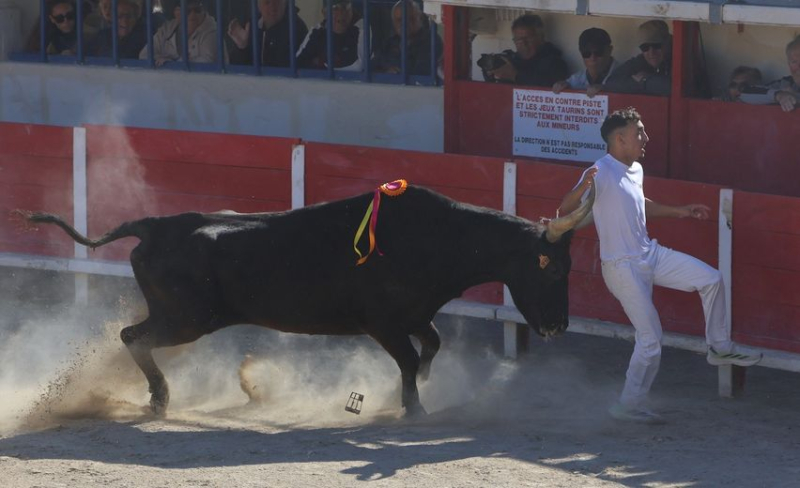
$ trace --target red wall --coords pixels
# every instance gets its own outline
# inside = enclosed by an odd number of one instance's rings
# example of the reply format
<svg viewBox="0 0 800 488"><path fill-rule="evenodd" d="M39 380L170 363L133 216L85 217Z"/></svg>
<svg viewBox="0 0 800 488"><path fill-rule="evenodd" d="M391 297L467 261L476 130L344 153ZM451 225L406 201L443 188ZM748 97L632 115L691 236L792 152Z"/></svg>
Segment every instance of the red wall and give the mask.
<svg viewBox="0 0 800 488"><path fill-rule="evenodd" d="M291 153L296 140L288 139L91 126L87 128L90 236L97 236L126 219L191 210L210 211L229 209L248 212L289 209ZM748 344L800 353L800 253L800 199L736 191L734 195L733 292L733 339ZM435 189L457 199L498 209L502 208L503 159L305 143L306 204L325 201L373 190L379 183L400 178ZM0 183L4 208L48 211L72 215L72 128L0 124ZM665 245L689 253L716 267L719 186L648 177L645 183L647 196L666 204L703 203L712 208L711 221L663 219L649 222L650 235ZM626 324L627 319L601 280L596 232L591 226L578 232L573 241L574 272L571 278L571 313ZM526 160L517 162L517 214L530 219L553 216L563 194L577 182L582 168ZM73 242L56 229L46 227L31 233L18 233L14 223L0 220L0 251L61 256L72 256ZM701 336L705 328L698 294L656 289L655 298L665 330ZM92 258L124 259L136 240L130 239L91 253ZM502 287L492 284L470 290L466 298L501 304Z"/></svg>
<svg viewBox="0 0 800 488"><path fill-rule="evenodd" d="M71 222L72 216L72 147L73 129L47 126L0 123L0 207L3 215L0 219L0 252L9 252L63 256L73 256L74 250L73 241L57 228L50 227L32 231L24 231L22 223L8 213L18 208L33 211L44 211L55 208Z"/></svg>

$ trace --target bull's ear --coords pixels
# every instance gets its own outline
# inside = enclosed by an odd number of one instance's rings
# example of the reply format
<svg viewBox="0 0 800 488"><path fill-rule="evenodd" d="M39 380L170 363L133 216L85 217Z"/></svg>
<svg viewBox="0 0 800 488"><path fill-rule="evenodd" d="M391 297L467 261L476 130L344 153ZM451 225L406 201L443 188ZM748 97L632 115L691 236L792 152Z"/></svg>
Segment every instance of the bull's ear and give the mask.
<svg viewBox="0 0 800 488"><path fill-rule="evenodd" d="M544 269L548 266L550 262L550 258L544 254L540 254L539 257L539 265L540 269Z"/></svg>

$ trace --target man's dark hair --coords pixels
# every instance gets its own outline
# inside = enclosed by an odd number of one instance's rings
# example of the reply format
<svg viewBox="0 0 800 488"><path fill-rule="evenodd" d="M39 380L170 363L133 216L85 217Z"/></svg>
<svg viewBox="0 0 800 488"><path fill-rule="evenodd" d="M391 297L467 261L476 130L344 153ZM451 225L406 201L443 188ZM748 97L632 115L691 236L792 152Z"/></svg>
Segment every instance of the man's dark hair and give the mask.
<svg viewBox="0 0 800 488"><path fill-rule="evenodd" d="M512 26L512 30L519 28L525 28L533 30L538 32L543 29L544 25L542 19L538 15L530 14L526 14L519 17L513 21Z"/></svg>
<svg viewBox="0 0 800 488"><path fill-rule="evenodd" d="M632 107L628 107L613 112L606 117L601 127L601 136L606 143L609 144L609 137L615 130L626 127L631 122L636 123L641 120L640 114Z"/></svg>

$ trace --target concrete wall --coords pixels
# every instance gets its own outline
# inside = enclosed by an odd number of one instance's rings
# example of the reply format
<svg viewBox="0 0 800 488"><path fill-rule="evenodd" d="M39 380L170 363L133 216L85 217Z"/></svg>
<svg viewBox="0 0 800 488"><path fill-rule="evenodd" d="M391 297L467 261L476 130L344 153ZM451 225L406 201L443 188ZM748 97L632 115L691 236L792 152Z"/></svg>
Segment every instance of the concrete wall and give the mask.
<svg viewBox="0 0 800 488"><path fill-rule="evenodd" d="M297 137L312 141L438 152L443 150L443 92L442 88L368 84L352 82L176 72L7 62L0 64L0 121L68 126L87 124L116 124L129 126L274 136Z"/></svg>

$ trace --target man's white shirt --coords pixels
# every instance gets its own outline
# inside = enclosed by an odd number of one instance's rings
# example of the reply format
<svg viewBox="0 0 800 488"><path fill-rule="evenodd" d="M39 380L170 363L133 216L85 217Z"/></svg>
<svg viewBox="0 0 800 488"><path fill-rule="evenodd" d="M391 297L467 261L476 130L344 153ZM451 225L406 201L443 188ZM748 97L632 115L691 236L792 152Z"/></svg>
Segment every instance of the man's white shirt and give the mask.
<svg viewBox="0 0 800 488"><path fill-rule="evenodd" d="M592 211L600 242L600 256L602 261L611 261L623 258L639 257L649 250L651 242L648 236L646 226L645 201L643 186L644 173L640 163L635 162L629 167L608 154L595 162L591 168L599 168L594 180L596 194Z"/></svg>

